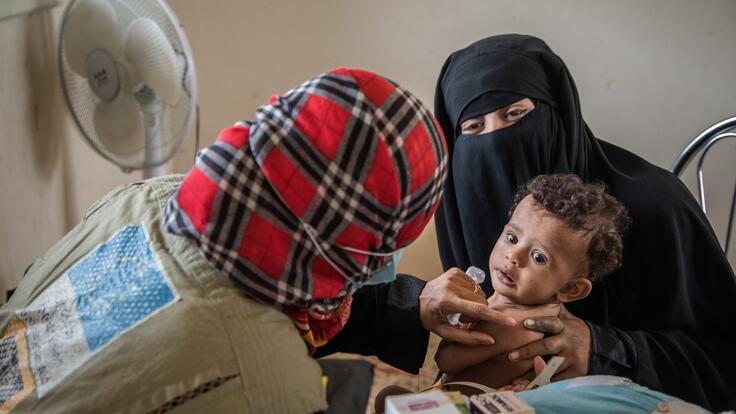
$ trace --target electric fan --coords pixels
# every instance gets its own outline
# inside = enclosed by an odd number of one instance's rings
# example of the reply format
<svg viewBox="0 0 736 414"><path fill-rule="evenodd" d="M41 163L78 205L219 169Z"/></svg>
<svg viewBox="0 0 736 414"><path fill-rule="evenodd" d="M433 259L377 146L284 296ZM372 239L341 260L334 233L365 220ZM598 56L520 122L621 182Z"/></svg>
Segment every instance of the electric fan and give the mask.
<svg viewBox="0 0 736 414"><path fill-rule="evenodd" d="M167 4L161 0L72 0L64 12L59 41L59 67L62 87L67 104L78 127L86 139L97 152L127 172L143 168L145 178L162 174L164 170L163 164L171 158L190 133L196 109L196 80L191 50L180 24Z"/></svg>

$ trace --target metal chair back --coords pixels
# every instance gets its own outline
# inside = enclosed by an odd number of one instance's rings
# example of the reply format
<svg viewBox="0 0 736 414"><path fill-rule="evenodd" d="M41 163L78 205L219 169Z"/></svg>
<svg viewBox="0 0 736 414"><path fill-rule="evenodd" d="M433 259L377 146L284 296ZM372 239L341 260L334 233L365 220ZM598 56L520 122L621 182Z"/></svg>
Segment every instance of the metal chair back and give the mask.
<svg viewBox="0 0 736 414"><path fill-rule="evenodd" d="M708 128L692 140L680 154L672 165L671 169L672 173L679 176L686 168L699 152L697 163L697 177L698 197L702 210L707 216L707 212L703 172L703 167L706 156L708 152L715 144L724 140L736 138L736 117L732 117L719 122ZM730 209L725 241L724 252L728 254L731 243L734 220L734 216L736 208L736 178L734 184L734 189ZM736 165L735 159L733 165Z"/></svg>

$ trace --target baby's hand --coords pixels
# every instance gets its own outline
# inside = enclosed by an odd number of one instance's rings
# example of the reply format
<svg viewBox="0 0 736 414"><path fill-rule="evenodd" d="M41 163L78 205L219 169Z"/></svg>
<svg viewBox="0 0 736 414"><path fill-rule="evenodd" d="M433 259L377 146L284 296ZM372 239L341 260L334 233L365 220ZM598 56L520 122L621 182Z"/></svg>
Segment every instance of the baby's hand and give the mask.
<svg viewBox="0 0 736 414"><path fill-rule="evenodd" d="M519 392L523 391L527 387L530 382L529 380L522 380L516 384L512 384L501 387L496 390L498 391L510 391Z"/></svg>
<svg viewBox="0 0 736 414"><path fill-rule="evenodd" d="M514 380L511 384L498 388L498 391L509 391L520 392L525 390L532 380L527 378L520 378ZM537 355L534 359L534 375L537 376L543 371L546 366L546 364L543 358Z"/></svg>

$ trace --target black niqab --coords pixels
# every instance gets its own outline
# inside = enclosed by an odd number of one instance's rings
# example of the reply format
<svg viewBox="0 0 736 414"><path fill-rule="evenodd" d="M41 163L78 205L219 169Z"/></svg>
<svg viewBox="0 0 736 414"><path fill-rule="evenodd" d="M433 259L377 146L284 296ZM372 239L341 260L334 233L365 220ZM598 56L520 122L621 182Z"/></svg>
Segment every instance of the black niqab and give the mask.
<svg viewBox="0 0 736 414"><path fill-rule="evenodd" d="M435 112L448 140L451 157L451 173L435 221L443 268L477 266L488 272L488 256L506 221L515 190L535 175L561 172L576 173L585 180L604 182L609 192L627 206L633 224L625 239L623 266L594 288L589 298L569 304L569 310L589 323L592 337L590 373L627 376L644 385L717 410L736 407L736 357L733 351L736 290L734 275L705 216L685 186L670 173L625 150L595 138L583 119L575 83L562 60L540 39L521 35L505 35L486 38L452 54L443 66L436 89ZM486 134L471 136L459 135L459 121L496 110L510 93L534 100L536 108L515 125ZM489 294L492 290L488 277L483 289Z"/></svg>

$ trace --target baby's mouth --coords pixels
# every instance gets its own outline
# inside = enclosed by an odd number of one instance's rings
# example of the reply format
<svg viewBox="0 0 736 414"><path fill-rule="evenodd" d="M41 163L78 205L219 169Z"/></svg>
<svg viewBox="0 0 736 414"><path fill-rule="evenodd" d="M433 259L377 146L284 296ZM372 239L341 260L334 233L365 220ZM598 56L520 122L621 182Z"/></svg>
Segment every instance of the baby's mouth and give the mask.
<svg viewBox="0 0 736 414"><path fill-rule="evenodd" d="M515 281L511 278L509 274L504 271L500 269L496 269L497 274L499 281L505 285L510 287L514 287L515 285Z"/></svg>

